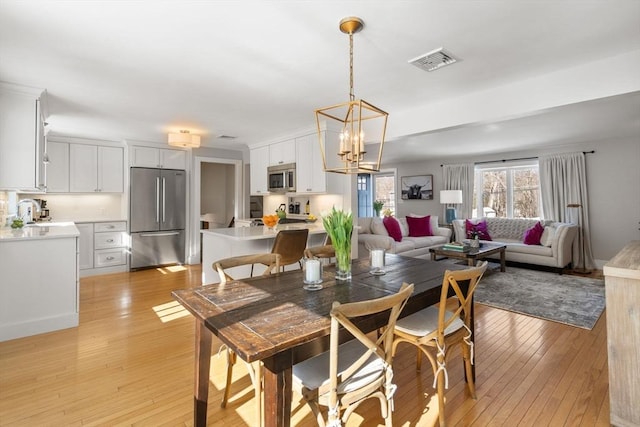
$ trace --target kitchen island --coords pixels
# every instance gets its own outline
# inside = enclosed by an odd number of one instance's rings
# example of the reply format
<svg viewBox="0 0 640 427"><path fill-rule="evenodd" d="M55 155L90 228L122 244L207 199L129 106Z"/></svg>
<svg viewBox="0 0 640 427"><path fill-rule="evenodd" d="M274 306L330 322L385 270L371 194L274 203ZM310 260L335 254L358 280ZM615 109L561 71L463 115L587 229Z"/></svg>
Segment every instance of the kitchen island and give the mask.
<svg viewBox="0 0 640 427"><path fill-rule="evenodd" d="M19 229L0 227L0 322L0 341L12 339L77 326L79 321L78 252L78 240L79 232L73 222L39 223Z"/></svg>
<svg viewBox="0 0 640 427"><path fill-rule="evenodd" d="M276 230L270 230L264 226L208 229L201 230L202 236L202 284L219 283L219 276L213 269L213 263L217 260L234 256L270 252L277 232L283 230L306 228L310 230L307 246L315 246L323 244L326 234L321 221L313 223L278 225ZM248 277L250 272L249 267L238 267L231 272L234 278ZM285 266L285 270L300 268L296 265ZM263 270L257 270L256 274L260 274Z"/></svg>

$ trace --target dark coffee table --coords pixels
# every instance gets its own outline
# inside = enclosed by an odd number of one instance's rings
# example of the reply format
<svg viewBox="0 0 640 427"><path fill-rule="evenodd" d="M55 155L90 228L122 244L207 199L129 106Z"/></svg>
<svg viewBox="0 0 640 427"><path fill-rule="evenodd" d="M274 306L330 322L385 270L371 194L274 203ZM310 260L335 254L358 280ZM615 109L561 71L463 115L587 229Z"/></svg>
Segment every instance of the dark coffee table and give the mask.
<svg viewBox="0 0 640 427"><path fill-rule="evenodd" d="M431 254L431 260L437 260L437 256L450 258L465 259L467 260L469 266L475 266L478 260L484 259L491 255L499 253L500 255L501 272L505 272L505 253L506 245L487 243L482 243L482 246L478 248L473 248L466 252L444 249L444 245L431 248L429 250Z"/></svg>

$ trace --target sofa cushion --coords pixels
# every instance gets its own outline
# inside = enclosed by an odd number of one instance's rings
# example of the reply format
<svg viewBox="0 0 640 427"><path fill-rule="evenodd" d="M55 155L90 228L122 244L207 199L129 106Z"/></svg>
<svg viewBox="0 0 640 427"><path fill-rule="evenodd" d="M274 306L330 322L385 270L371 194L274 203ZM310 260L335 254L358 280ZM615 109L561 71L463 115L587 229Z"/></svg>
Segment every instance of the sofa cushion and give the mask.
<svg viewBox="0 0 640 427"><path fill-rule="evenodd" d="M399 222L393 217L388 216L383 219L383 223L389 236L393 238L398 242L402 241L402 233Z"/></svg>
<svg viewBox="0 0 640 427"><path fill-rule="evenodd" d="M398 218L396 218L400 226L401 231L403 238L407 236L409 236L409 229L406 218L402 217Z"/></svg>
<svg viewBox="0 0 640 427"><path fill-rule="evenodd" d="M524 234L523 242L527 245L541 245L541 237L544 231L544 228L539 221L534 226L526 230Z"/></svg>
<svg viewBox="0 0 640 427"><path fill-rule="evenodd" d="M403 242L407 241L412 243L416 249L430 247L438 245L447 243L448 239L442 236L425 236L421 237L407 237L403 238Z"/></svg>
<svg viewBox="0 0 640 427"><path fill-rule="evenodd" d="M359 226L358 233L361 234L371 234L371 223L373 218L369 217L359 217L358 220L358 228Z"/></svg>
<svg viewBox="0 0 640 427"><path fill-rule="evenodd" d="M394 242L391 251L393 253L400 254L415 249L415 245L413 241L408 239L410 239L411 238L406 238L399 242L395 241Z"/></svg>
<svg viewBox="0 0 640 427"><path fill-rule="evenodd" d="M557 230L554 226L549 225L545 227L540 239L540 243L542 246L551 247Z"/></svg>
<svg viewBox="0 0 640 427"><path fill-rule="evenodd" d="M438 223L439 217L436 215L430 215L430 222L432 233L435 235L439 227L439 221ZM407 216L412 217L423 217L426 215L421 215L413 213L411 213Z"/></svg>
<svg viewBox="0 0 640 427"><path fill-rule="evenodd" d="M388 233L385 226L384 225L381 218L376 217L371 219L371 233L377 235L388 236Z"/></svg>
<svg viewBox="0 0 640 427"><path fill-rule="evenodd" d="M488 231L486 221L482 220L475 224L469 221L470 220L465 220L466 236L468 238L473 238L471 233L475 232L478 234L478 238L481 240L491 241L492 239Z"/></svg>
<svg viewBox="0 0 640 427"><path fill-rule="evenodd" d="M408 225L410 237L415 237L432 236L433 234L430 221L430 216L423 217L407 217L406 220Z"/></svg>
<svg viewBox="0 0 640 427"><path fill-rule="evenodd" d="M539 245L527 245L521 242L512 242L514 243L505 242L507 247L506 250L507 252L518 253L533 255L545 256L552 257L553 253L552 249L548 247Z"/></svg>

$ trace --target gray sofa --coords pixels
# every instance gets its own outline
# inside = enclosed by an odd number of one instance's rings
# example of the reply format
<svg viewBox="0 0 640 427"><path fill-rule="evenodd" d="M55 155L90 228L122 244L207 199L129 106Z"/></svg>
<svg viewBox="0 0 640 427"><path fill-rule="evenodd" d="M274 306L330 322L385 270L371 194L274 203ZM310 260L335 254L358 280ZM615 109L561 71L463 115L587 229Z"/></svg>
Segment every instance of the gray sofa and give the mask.
<svg viewBox="0 0 640 427"><path fill-rule="evenodd" d="M449 242L452 234L451 229L438 226L438 216L431 216L430 220L433 236L415 237L409 237L409 230L406 218L397 218L402 232L402 240L398 242L389 236L383 223L382 218L374 217L364 217L358 218L358 251L359 257L367 256L370 249L378 248L384 249L389 253L399 254L412 257L424 256L429 253L429 248Z"/></svg>
<svg viewBox="0 0 640 427"><path fill-rule="evenodd" d="M578 233L578 226L573 224L547 221L541 221L545 228L540 245L528 245L523 243L525 231L541 220L533 219L487 218L469 219L473 223L477 223L483 220L487 222L487 230L493 242L506 244L505 256L508 261L546 266L561 269L572 264L572 247ZM465 219L452 221L456 240L461 242L467 240Z"/></svg>

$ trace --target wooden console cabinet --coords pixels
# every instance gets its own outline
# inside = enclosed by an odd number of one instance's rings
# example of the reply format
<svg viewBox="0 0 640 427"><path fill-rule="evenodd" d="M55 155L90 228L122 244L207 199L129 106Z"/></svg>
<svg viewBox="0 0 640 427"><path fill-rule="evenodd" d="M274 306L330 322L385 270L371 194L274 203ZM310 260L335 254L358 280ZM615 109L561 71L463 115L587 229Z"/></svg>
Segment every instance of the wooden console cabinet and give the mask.
<svg viewBox="0 0 640 427"><path fill-rule="evenodd" d="M634 426L640 426L640 383L639 379L640 359L640 241L632 241L604 266L603 270L605 277L609 380L610 406L610 421L612 425L621 427Z"/></svg>

